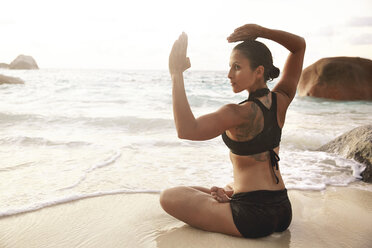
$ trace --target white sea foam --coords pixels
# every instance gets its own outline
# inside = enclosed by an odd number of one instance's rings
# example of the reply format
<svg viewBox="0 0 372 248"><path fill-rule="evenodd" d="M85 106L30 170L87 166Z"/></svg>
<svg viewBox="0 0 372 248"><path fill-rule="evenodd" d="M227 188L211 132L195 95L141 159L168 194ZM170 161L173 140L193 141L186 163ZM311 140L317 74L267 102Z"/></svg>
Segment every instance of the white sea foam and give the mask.
<svg viewBox="0 0 372 248"><path fill-rule="evenodd" d="M87 194L73 195L66 197L57 198L51 199L44 201L39 202L34 204L30 204L25 206L21 208L9 209L5 211L1 211L0 213L0 217L3 217L17 214L29 212L41 209L47 207L64 203L66 203L87 198L95 197L100 196L118 194L134 194L141 193L156 194L160 193L160 190L111 190L113 191L100 192L96 192Z"/></svg>

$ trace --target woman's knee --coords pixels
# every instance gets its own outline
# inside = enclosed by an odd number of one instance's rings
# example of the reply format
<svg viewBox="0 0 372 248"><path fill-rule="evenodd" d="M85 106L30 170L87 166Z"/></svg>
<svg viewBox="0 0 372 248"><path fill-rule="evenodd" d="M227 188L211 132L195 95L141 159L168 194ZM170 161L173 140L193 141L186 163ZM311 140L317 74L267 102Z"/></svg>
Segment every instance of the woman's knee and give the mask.
<svg viewBox="0 0 372 248"><path fill-rule="evenodd" d="M165 211L169 213L172 212L173 209L177 207L177 204L179 200L179 198L181 187L177 187L173 188L170 188L165 190L161 192L160 197L160 203L162 207Z"/></svg>
<svg viewBox="0 0 372 248"><path fill-rule="evenodd" d="M160 204L164 210L165 210L165 209L168 204L168 203L170 196L169 191L172 189L165 189L167 190L163 190L160 194L160 199L159 197Z"/></svg>

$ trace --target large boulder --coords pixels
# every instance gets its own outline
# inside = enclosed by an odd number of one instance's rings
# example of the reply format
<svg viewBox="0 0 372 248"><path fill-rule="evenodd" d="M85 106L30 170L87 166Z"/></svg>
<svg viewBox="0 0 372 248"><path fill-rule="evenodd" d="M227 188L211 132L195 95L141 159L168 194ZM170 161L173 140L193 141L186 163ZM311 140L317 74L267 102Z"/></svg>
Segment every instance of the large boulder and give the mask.
<svg viewBox="0 0 372 248"><path fill-rule="evenodd" d="M372 182L372 125L366 125L354 129L338 137L334 140L326 144L318 149L318 150L327 152L336 153L341 155L347 158L356 160L356 161L365 165L366 169L361 174L363 181L368 182Z"/></svg>
<svg viewBox="0 0 372 248"><path fill-rule="evenodd" d="M36 62L33 57L24 55L19 55L16 59L11 62L9 66L9 69L20 69L24 70L33 69L39 69L39 68Z"/></svg>
<svg viewBox="0 0 372 248"><path fill-rule="evenodd" d="M318 97L337 100L372 100L372 60L355 57L332 57L321 59L304 69L301 76L297 89L300 96L307 96Z"/></svg>
<svg viewBox="0 0 372 248"><path fill-rule="evenodd" d="M22 84L25 82L22 79L14 77L11 77L0 74L0 85L3 84Z"/></svg>

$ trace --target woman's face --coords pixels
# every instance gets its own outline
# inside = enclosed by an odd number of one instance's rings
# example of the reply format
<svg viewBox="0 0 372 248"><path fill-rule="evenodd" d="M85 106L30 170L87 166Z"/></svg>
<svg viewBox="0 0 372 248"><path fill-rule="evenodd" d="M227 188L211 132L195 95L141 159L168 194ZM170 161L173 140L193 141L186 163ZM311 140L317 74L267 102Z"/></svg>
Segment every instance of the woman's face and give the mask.
<svg viewBox="0 0 372 248"><path fill-rule="evenodd" d="M254 88L254 85L258 78L257 70L252 70L250 66L250 61L246 57L242 55L240 51L234 49L231 54L230 59L230 70L228 76L230 80L232 88L234 93L238 93L244 90L248 90Z"/></svg>

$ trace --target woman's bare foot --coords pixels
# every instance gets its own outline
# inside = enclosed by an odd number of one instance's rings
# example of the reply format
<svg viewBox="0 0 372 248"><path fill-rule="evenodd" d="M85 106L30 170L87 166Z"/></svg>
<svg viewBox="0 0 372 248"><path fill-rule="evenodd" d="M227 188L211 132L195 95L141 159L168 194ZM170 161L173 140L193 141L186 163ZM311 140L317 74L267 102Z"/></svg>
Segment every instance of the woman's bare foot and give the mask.
<svg viewBox="0 0 372 248"><path fill-rule="evenodd" d="M230 200L229 196L228 196L223 188L219 188L219 187L214 186L209 190L211 190L211 194L213 198L217 200L219 202L223 203L225 202L229 202Z"/></svg>

